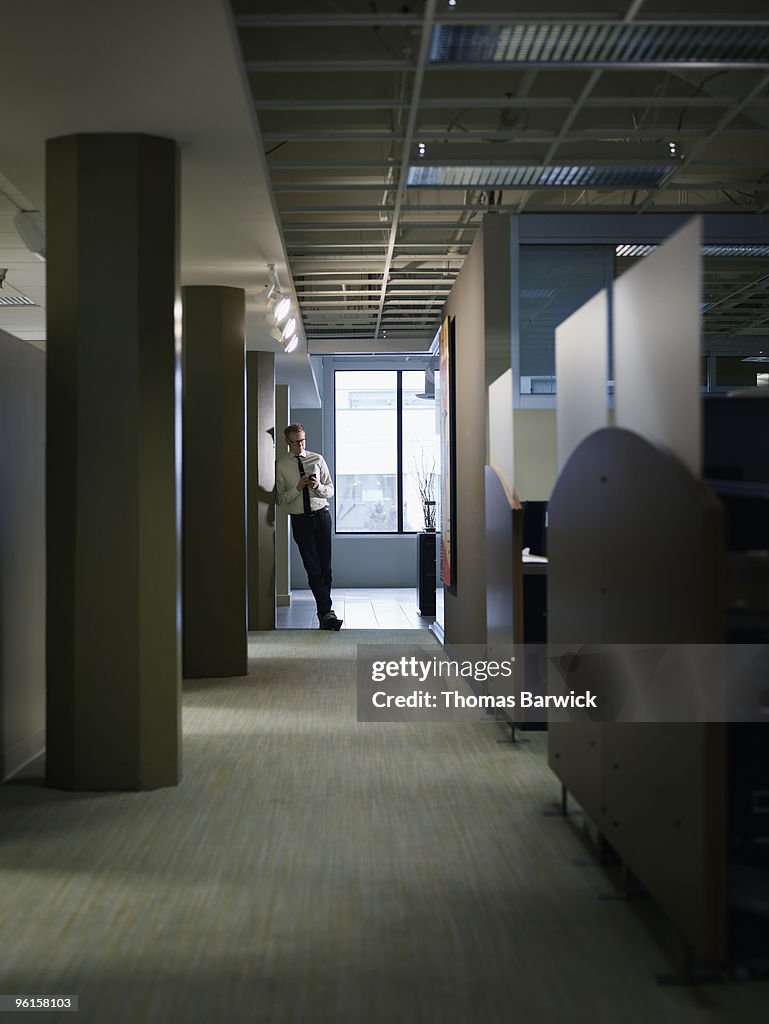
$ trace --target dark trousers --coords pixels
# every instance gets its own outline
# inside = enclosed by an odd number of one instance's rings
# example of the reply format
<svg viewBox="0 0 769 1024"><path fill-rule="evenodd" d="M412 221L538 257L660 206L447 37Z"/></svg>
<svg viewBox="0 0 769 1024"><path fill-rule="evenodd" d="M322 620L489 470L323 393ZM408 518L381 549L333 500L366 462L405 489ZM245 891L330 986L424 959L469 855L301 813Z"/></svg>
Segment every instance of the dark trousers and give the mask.
<svg viewBox="0 0 769 1024"><path fill-rule="evenodd" d="M293 538L297 544L307 575L309 585L315 598L319 619L332 608L331 594L332 573L331 568L331 518L327 508L316 513L308 515L291 515L291 525Z"/></svg>

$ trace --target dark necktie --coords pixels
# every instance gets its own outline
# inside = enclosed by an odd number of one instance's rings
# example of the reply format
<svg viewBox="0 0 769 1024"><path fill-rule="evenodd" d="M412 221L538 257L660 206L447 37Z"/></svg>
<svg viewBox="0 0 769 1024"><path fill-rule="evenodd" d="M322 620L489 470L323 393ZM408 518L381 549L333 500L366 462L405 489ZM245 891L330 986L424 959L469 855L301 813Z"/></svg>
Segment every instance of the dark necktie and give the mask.
<svg viewBox="0 0 769 1024"><path fill-rule="evenodd" d="M305 514L309 514L311 510L310 500L309 485L302 490L302 492L304 511ZM300 478L305 475L305 470L301 458L297 456Z"/></svg>

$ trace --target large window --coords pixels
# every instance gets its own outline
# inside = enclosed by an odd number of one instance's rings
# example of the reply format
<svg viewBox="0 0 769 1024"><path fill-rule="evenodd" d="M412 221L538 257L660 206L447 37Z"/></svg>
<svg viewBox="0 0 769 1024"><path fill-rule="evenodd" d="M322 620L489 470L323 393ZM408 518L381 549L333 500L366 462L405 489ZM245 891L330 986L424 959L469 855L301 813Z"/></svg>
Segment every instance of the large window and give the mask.
<svg viewBox="0 0 769 1024"><path fill-rule="evenodd" d="M335 446L336 528L339 533L392 533L415 532L425 528L421 490L429 487L436 503L440 500L440 451L438 429L439 385L437 372L423 370L347 370L335 372ZM439 523L439 506L435 504L436 520Z"/></svg>

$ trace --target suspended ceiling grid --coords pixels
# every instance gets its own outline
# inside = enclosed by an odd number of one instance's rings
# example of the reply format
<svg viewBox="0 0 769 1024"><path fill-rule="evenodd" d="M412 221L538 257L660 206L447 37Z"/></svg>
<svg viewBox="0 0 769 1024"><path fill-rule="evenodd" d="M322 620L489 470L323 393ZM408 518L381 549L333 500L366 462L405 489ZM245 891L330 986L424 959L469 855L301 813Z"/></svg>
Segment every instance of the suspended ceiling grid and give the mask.
<svg viewBox="0 0 769 1024"><path fill-rule="evenodd" d="M588 6L559 0L547 13L492 0L427 0L406 4L380 0L233 0L236 23L310 352L416 350L430 347L441 309L484 213L492 209L510 212L769 211L769 20L764 3L683 3L601 0ZM739 328L751 281L735 270L739 302L718 291L720 330ZM724 268L717 282L723 290L731 272Z"/></svg>
<svg viewBox="0 0 769 1024"><path fill-rule="evenodd" d="M740 335L769 337L769 259L706 260L703 317L706 347L717 347L717 342Z"/></svg>

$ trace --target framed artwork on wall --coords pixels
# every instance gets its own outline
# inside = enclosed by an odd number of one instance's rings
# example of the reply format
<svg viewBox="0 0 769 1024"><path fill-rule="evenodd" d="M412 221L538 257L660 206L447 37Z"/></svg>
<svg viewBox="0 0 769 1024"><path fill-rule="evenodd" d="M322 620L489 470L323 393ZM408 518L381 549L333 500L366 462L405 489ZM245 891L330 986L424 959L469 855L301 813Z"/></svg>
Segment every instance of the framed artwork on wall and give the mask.
<svg viewBox="0 0 769 1024"><path fill-rule="evenodd" d="M450 592L456 594L457 586L456 517L456 395L455 358L455 318L446 317L441 325L439 355L440 359L441 433L441 546L440 569L442 583Z"/></svg>

